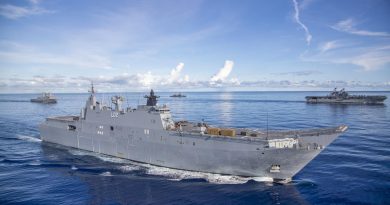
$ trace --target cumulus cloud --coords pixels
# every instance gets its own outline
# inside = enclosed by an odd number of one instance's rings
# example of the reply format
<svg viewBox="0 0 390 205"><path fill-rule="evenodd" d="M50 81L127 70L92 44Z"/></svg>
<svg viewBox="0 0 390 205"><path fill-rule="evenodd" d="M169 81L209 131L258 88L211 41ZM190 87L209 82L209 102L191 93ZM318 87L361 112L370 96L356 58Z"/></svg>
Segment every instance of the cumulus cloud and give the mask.
<svg viewBox="0 0 390 205"><path fill-rule="evenodd" d="M238 86L242 83L237 79L239 78L234 78L230 79L230 84L236 86Z"/></svg>
<svg viewBox="0 0 390 205"><path fill-rule="evenodd" d="M300 17L300 12L299 5L297 1L298 0L293 0L295 13L294 14L294 18L296 22L300 25L305 32L306 39L307 45L310 45L312 37L312 36L307 26L301 22Z"/></svg>
<svg viewBox="0 0 390 205"><path fill-rule="evenodd" d="M147 87L151 86L155 81L156 78L154 77L150 71L145 74L137 74L136 77L137 81L141 84L140 85Z"/></svg>
<svg viewBox="0 0 390 205"><path fill-rule="evenodd" d="M385 32L380 32L364 30L360 30L356 28L355 29L356 24L357 24L355 20L351 18L340 21L331 27L332 28L339 31L344 32L351 34L363 36L370 36L385 37L389 37L390 35L389 33Z"/></svg>
<svg viewBox="0 0 390 205"><path fill-rule="evenodd" d="M190 79L189 75L185 75L184 78L184 82L189 82L190 80Z"/></svg>
<svg viewBox="0 0 390 205"><path fill-rule="evenodd" d="M178 81L180 77L182 71L184 67L184 63L180 63L175 67L177 68L172 69L170 73L170 75L168 79L168 83L172 83Z"/></svg>
<svg viewBox="0 0 390 205"><path fill-rule="evenodd" d="M127 73L124 73L120 75L108 77L109 76L102 76L95 78L87 78L83 77L75 78L73 79L78 79L84 81L92 81L101 84L118 86L129 87L133 89L137 89L157 87L172 88L182 87L184 85L188 86L190 85L194 85L195 82L191 82L189 75L184 75L182 78L181 76L184 67L184 63L180 63L173 69L172 69L169 75L160 75L154 74L150 71L143 73L139 73L131 75Z"/></svg>
<svg viewBox="0 0 390 205"><path fill-rule="evenodd" d="M230 74L233 68L234 64L234 62L229 60L226 60L223 68L220 69L216 74L212 76L210 80L210 84L212 84L223 83L227 78Z"/></svg>
<svg viewBox="0 0 390 205"><path fill-rule="evenodd" d="M87 77L72 77L72 78L61 76L34 76L30 78L20 78L0 79L0 92L40 92L49 90L53 92L76 92L74 91L85 92L89 87L92 80L100 92L107 92L145 91L145 89L156 88L161 91L175 89L179 86L182 89L212 89L217 88L206 81L193 81L172 85L162 84L162 79L155 76L149 72L142 74L130 75L126 73L120 75L109 77L101 76L93 78ZM238 89L242 88L247 89L267 89L265 90L280 89L284 90L293 89L323 89L328 90L335 87L358 88L371 88L390 89L390 82L375 82L351 81L335 80L327 81L305 80L300 81L282 80L244 81L240 82L237 78L232 78L223 83L226 87Z"/></svg>

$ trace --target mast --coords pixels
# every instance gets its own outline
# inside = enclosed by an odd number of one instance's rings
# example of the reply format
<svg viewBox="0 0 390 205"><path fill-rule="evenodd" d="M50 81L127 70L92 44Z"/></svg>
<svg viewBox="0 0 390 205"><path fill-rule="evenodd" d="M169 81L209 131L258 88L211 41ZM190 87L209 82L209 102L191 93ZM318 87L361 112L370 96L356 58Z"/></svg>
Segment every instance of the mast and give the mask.
<svg viewBox="0 0 390 205"><path fill-rule="evenodd" d="M95 93L93 82L92 80L91 83L91 89L89 91L91 94L92 95L96 94Z"/></svg>
<svg viewBox="0 0 390 205"><path fill-rule="evenodd" d="M96 99L95 94L96 92L94 88L93 82L91 80L91 89L89 91L91 94L89 98L89 103L92 107L93 105L92 109L95 109L96 105Z"/></svg>

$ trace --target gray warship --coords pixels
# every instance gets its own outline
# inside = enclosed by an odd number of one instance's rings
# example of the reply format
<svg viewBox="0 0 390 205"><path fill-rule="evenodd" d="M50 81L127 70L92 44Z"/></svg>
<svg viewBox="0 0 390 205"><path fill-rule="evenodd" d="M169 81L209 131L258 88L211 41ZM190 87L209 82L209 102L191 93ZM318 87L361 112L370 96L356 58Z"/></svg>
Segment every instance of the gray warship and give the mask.
<svg viewBox="0 0 390 205"><path fill-rule="evenodd" d="M338 92L336 87L331 93L326 96L306 96L306 102L309 103L330 103L351 104L383 104L384 102L387 98L386 96L377 96L357 95L350 95L346 92L344 88L339 91Z"/></svg>
<svg viewBox="0 0 390 205"><path fill-rule="evenodd" d="M185 97L187 96L181 93L176 93L170 96L171 97L176 97L180 98L181 97Z"/></svg>
<svg viewBox="0 0 390 205"><path fill-rule="evenodd" d="M44 92L46 93L42 93L42 95L36 98L34 98L30 100L31 102L47 104L57 103L57 100L54 95L48 92Z"/></svg>
<svg viewBox="0 0 390 205"><path fill-rule="evenodd" d="M94 88L92 84L91 93L79 115L69 116L48 117L39 127L41 139L45 142L59 144L66 146L154 165L164 167L185 170L250 177L265 177L272 178L275 182L286 183L307 164L320 153L341 134L347 130L347 126L343 125L335 127L277 131L236 128L223 128L213 127L203 122L173 121L168 105L157 105L158 98L152 90L145 97L147 101L146 105L139 105L135 108L122 108L123 97L115 95L111 98L114 108L109 107L96 100Z"/></svg>

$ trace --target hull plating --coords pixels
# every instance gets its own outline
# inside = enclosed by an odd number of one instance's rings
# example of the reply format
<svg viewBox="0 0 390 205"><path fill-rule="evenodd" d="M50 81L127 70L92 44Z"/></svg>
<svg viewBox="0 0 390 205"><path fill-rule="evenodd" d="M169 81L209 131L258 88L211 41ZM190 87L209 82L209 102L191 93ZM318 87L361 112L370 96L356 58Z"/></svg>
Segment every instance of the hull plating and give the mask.
<svg viewBox="0 0 390 205"><path fill-rule="evenodd" d="M146 135L143 129L128 127L115 127L116 131L101 132L104 134L96 134L96 132L81 129L71 130L67 129L70 123L47 121L40 126L41 136L42 140L53 143L118 157L140 162L171 168L214 173L244 176L270 177L276 179L284 179L289 180L317 155L323 150L321 149L314 149L314 144L321 144L324 148L331 143L339 134L324 135L299 138L300 143L300 147L292 148L269 148L267 141L252 141L244 142L226 138L224 139L199 135L181 134L161 130L152 130ZM81 124L81 120L73 123L73 125L81 128L96 127L96 124L86 123ZM279 165L281 169L276 172L270 172L272 165Z"/></svg>

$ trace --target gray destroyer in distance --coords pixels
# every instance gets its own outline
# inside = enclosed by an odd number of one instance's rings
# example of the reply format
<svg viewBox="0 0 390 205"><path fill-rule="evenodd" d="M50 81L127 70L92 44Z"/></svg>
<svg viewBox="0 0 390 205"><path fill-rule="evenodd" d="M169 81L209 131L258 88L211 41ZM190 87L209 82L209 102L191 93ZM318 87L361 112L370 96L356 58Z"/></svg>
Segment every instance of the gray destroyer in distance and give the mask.
<svg viewBox="0 0 390 205"><path fill-rule="evenodd" d="M350 95L343 89L339 90L338 92L336 87L329 95L325 96L305 96L307 103L330 103L351 104L383 104L384 102L387 98L386 96L377 96L357 95Z"/></svg>
<svg viewBox="0 0 390 205"><path fill-rule="evenodd" d="M49 117L39 127L41 135L43 141L81 149L159 166L184 170L253 177L270 177L276 181L287 182L326 147L348 128L343 125L335 127L287 131L263 131L248 129L239 129L211 127L204 123L193 123L186 121L173 122L169 108L165 105L157 106L157 97L152 90L147 98L147 105L140 105L135 109L129 107L124 110L121 105L124 98L117 96L111 97L115 108L108 107L96 101L94 89L92 85L91 94L79 116L69 116Z"/></svg>
<svg viewBox="0 0 390 205"><path fill-rule="evenodd" d="M34 98L30 100L31 102L47 104L57 103L57 100L54 95L48 92L44 92L46 93L42 93L42 95L36 98Z"/></svg>

